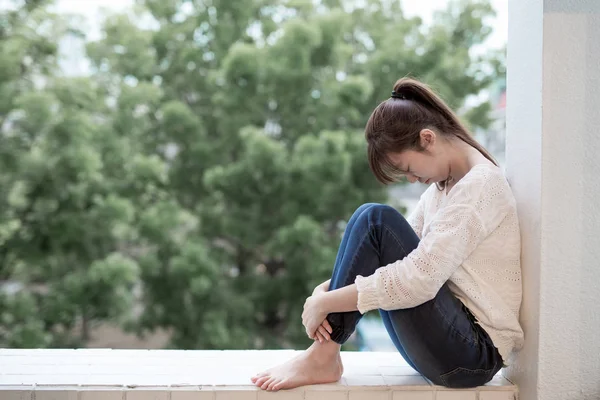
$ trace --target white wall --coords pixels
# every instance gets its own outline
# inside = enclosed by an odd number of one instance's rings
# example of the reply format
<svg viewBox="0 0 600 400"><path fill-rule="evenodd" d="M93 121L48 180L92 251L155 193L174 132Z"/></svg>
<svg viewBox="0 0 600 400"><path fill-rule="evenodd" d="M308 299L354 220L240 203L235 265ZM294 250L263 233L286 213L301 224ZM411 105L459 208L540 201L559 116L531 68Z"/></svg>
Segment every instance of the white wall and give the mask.
<svg viewBox="0 0 600 400"><path fill-rule="evenodd" d="M583 400L600 399L600 0L510 0L509 5L507 100L507 171L519 204L523 242L523 267L524 295L521 318L526 335L526 343L516 362L507 372L507 376L520 385L521 400Z"/></svg>

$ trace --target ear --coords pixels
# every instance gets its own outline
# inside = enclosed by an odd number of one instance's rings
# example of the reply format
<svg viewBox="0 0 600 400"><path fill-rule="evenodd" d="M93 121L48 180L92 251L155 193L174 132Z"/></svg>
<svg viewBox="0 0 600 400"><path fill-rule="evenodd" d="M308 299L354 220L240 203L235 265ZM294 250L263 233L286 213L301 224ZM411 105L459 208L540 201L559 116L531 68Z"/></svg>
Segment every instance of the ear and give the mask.
<svg viewBox="0 0 600 400"><path fill-rule="evenodd" d="M429 129L424 129L420 131L420 144L423 149L428 150L436 143L437 138L436 133Z"/></svg>

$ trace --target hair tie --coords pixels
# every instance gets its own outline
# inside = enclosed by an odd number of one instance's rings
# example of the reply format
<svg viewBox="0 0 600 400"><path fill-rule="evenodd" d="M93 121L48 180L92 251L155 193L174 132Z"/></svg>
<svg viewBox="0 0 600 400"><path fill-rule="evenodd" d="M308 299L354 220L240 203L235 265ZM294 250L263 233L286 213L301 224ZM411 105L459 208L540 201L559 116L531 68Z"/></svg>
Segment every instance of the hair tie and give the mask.
<svg viewBox="0 0 600 400"><path fill-rule="evenodd" d="M399 93L395 92L397 91L392 91L391 96L391 98L394 98L406 100L406 98L403 94Z"/></svg>

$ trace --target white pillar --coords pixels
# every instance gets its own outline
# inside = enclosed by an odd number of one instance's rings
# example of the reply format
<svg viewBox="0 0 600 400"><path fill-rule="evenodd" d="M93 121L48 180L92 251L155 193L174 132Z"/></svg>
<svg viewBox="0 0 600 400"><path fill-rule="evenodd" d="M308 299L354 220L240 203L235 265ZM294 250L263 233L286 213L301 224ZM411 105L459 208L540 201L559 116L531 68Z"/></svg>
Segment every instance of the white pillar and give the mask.
<svg viewBox="0 0 600 400"><path fill-rule="evenodd" d="M507 377L519 385L522 400L583 400L600 399L600 0L510 0L508 22L507 95L507 172L518 202L522 234L523 288L524 292L521 320L526 336L525 345L515 362L506 372Z"/></svg>

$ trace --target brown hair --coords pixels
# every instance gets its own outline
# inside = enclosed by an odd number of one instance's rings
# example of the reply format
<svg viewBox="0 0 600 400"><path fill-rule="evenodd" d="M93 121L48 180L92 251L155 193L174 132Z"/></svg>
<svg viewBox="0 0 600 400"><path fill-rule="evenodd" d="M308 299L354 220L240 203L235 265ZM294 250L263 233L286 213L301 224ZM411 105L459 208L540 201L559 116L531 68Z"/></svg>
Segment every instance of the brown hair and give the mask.
<svg viewBox="0 0 600 400"><path fill-rule="evenodd" d="M398 180L400 172L393 164L389 158L389 152L398 153L407 150L425 151L420 144L420 132L424 129L430 129L445 137L454 136L475 148L496 165L498 164L488 151L472 137L456 115L439 96L434 93L427 85L412 78L401 78L394 85L392 97L380 103L371 115L366 125L365 134L368 145L368 157L370 168L379 182L389 184ZM437 183L438 189L442 190L446 187L447 181L443 181L441 186Z"/></svg>

